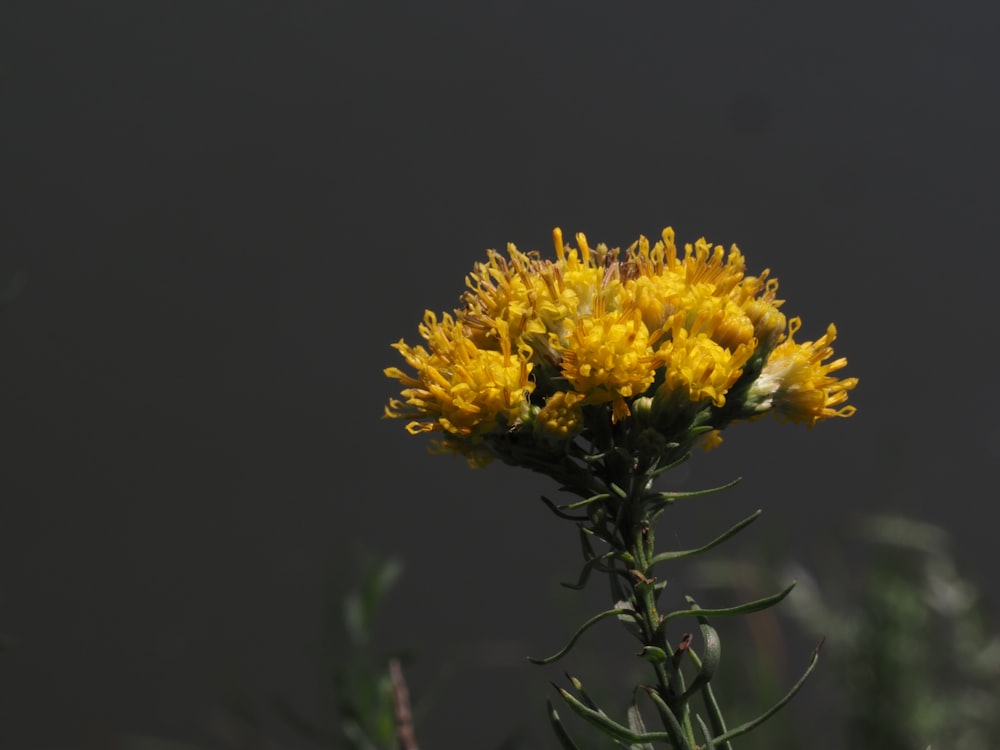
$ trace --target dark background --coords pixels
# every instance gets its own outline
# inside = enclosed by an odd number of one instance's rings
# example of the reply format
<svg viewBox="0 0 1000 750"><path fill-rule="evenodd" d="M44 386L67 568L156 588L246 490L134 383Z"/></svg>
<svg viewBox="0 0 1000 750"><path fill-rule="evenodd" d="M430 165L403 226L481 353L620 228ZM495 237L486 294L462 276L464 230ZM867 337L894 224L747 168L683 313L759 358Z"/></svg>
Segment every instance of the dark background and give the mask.
<svg viewBox="0 0 1000 750"><path fill-rule="evenodd" d="M219 707L236 690L260 700L277 691L312 711L318 678L315 659L328 588L351 583L355 549L401 555L408 569L383 619L382 642L418 652L408 677L416 695L441 687L420 733L426 747L492 747L516 724L538 725L548 681L561 675L527 665L523 655L551 653L581 616L605 607L601 591L573 599L557 592L578 565L575 531L546 512L536 496L556 491L544 480L497 465L472 473L460 459L426 456L424 442L379 415L394 386L380 372L397 361L390 342L414 338L423 309L452 309L473 262L508 242L549 253L551 227L623 246L672 224L680 241L738 242L754 272L770 266L807 339L837 323L859 414L808 431L771 422L733 427L721 450L693 462L676 480L694 488L745 476L739 489L676 509L660 537L690 547L760 506L767 514L740 542L748 553L810 558L861 510L896 510L952 529L964 569L984 577L995 564L994 470L1000 450L994 364L999 183L998 23L991 5L968 3L528 3L278 1L52 2L6 0L0 8L0 282L27 283L0 313L0 626L17 640L0 659L0 748L101 748L132 734L219 745Z"/></svg>

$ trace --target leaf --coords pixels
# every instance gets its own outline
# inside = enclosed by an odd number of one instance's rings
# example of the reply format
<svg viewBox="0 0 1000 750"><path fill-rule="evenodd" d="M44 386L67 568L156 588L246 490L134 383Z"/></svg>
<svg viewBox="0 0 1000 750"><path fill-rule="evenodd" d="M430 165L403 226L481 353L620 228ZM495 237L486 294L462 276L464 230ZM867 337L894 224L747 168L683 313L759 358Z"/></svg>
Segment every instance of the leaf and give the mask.
<svg viewBox="0 0 1000 750"><path fill-rule="evenodd" d="M601 563L607 560L616 558L630 560L631 556L626 553L621 553L610 549L609 551L601 555L588 559L582 567L576 583L566 582L561 583L562 586L574 590L582 590L589 580L592 570L596 569L602 572L614 575L621 575L628 576L625 572L615 568L601 565Z"/></svg>
<svg viewBox="0 0 1000 750"><path fill-rule="evenodd" d="M667 728L670 741L677 750L691 750L690 744L675 714L659 694L656 689L648 686L640 686L655 705L660 716Z"/></svg>
<svg viewBox="0 0 1000 750"><path fill-rule="evenodd" d="M680 610L669 613L663 619L660 626L673 619L685 616L703 615L708 616L729 616L753 613L773 606L785 598L795 586L796 582L794 581L779 593L757 600L733 607L717 609L705 609L698 607L686 610ZM693 601L690 597L686 597L689 602Z"/></svg>
<svg viewBox="0 0 1000 750"><path fill-rule="evenodd" d="M570 510L574 510L592 503L610 499L612 496L606 493L600 493L592 496L580 501L556 507L561 511ZM612 483L611 488L617 494L623 491Z"/></svg>
<svg viewBox="0 0 1000 750"><path fill-rule="evenodd" d="M716 750L716 747L709 729L700 715L694 714L701 730L706 743L703 750Z"/></svg>
<svg viewBox="0 0 1000 750"><path fill-rule="evenodd" d="M681 492L665 492L651 493L647 497L671 503L678 499L702 496L719 492L732 487L742 481L742 477L738 477L730 482L717 487L700 490Z"/></svg>
<svg viewBox="0 0 1000 750"><path fill-rule="evenodd" d="M529 662L539 665L545 665L553 663L567 654L572 648L584 632L601 620L614 616L627 615L635 616L634 610L628 609L612 609L600 613L586 621L573 635L565 647L558 652L549 657L539 659L528 657Z"/></svg>
<svg viewBox="0 0 1000 750"><path fill-rule="evenodd" d="M613 720L602 711L589 708L564 689L558 688L560 694L572 710L579 716L609 737L631 743L639 743L659 741L673 741L667 732L655 732L639 734Z"/></svg>
<svg viewBox="0 0 1000 750"><path fill-rule="evenodd" d="M705 646L704 658L700 661L698 674L681 696L680 701L682 703L688 700L699 690L710 682L714 675L721 658L721 642L716 630L708 624L707 619L699 616L700 625Z"/></svg>
<svg viewBox="0 0 1000 750"><path fill-rule="evenodd" d="M568 733L559 716L553 706L550 698L546 698L549 720L558 739L561 745L564 750L580 750Z"/></svg>
<svg viewBox="0 0 1000 750"><path fill-rule="evenodd" d="M686 453L676 460L662 467L658 467L649 473L651 478L656 478L669 471L687 462L692 456L691 452ZM675 443L666 447L677 447L678 444Z"/></svg>
<svg viewBox="0 0 1000 750"><path fill-rule="evenodd" d="M737 523L722 534L701 547L693 549L661 553L653 557L650 562L650 566L654 565L660 562L693 556L707 551L719 545L733 536L751 524L762 514L762 510L757 510L750 516Z"/></svg>
<svg viewBox="0 0 1000 750"><path fill-rule="evenodd" d="M646 733L646 728L637 705L633 702L627 712L627 716L630 729L638 735L642 735ZM654 750L652 743L632 743L629 750Z"/></svg>
<svg viewBox="0 0 1000 750"><path fill-rule="evenodd" d="M763 723L788 703L801 688L815 667L818 662L819 653L824 641L821 641L814 650L809 663L804 673L784 697L768 710L754 719L729 730L723 734L713 738L712 743L720 744L748 732Z"/></svg>
<svg viewBox="0 0 1000 750"><path fill-rule="evenodd" d="M551 500L545 496L541 496L541 499L546 506L557 516L564 519L576 521L586 521L588 516L580 515L574 515L565 513Z"/></svg>

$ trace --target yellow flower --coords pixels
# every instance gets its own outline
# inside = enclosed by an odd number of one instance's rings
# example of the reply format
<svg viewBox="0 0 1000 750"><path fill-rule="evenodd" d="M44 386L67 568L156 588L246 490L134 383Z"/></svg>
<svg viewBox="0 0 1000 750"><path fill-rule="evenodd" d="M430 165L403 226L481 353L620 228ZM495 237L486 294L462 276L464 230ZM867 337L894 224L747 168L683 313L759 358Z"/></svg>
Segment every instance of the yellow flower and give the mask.
<svg viewBox="0 0 1000 750"><path fill-rule="evenodd" d="M654 355L649 334L638 309L628 312L604 313L599 304L595 315L588 315L572 323L569 340L562 352L562 373L578 393L583 393L589 403L613 403L613 421L618 421L630 415L625 398L641 395L652 383L654 378Z"/></svg>
<svg viewBox="0 0 1000 750"><path fill-rule="evenodd" d="M784 419L811 424L831 416L851 416L855 408L843 405L857 379L838 380L830 374L847 364L842 358L831 362L834 327L816 342L794 343L799 319L787 323L777 296L778 285L766 269L757 276L746 276L746 259L735 245L728 250L700 239L679 253L669 226L653 247L644 236L624 252L601 244L591 247L585 235L577 234L575 248L564 243L561 229L554 229L555 261L509 245L505 256L491 249L467 277L460 307L451 314L426 313L419 330L425 345L394 344L412 372L390 367L384 373L402 383L400 398L390 400L385 416L409 419L410 433L439 432L438 450L463 454L474 466L496 457L537 468L553 458L553 443L581 438L599 452L607 450L606 440L621 441L645 457L661 450L683 452L698 442L711 447L722 441L719 431L734 421L772 410ZM603 419L615 430L598 428Z"/></svg>
<svg viewBox="0 0 1000 750"><path fill-rule="evenodd" d="M761 401L764 408L772 407L778 417L794 422L806 422L810 428L823 419L852 416L857 409L853 406L838 406L847 400L848 394L858 383L858 378L838 379L829 375L847 365L846 357L824 363L833 353L832 343L836 337L836 327L830 324L825 335L815 342L795 343L794 336L801 326L800 318L793 318L789 323L789 336L773 350L760 375L751 388L750 398Z"/></svg>
<svg viewBox="0 0 1000 750"><path fill-rule="evenodd" d="M702 436L702 449L707 452L713 450L721 445L723 441L721 434L721 430L715 429Z"/></svg>
<svg viewBox="0 0 1000 750"><path fill-rule="evenodd" d="M594 314L597 309L611 311L619 309L617 299L621 286L617 273L617 251L610 251L603 245L591 250L583 233L576 234L580 250L564 245L561 231L557 227L552 233L557 255L557 261L541 261L536 265L535 306L539 321L546 332L545 341L537 344L545 354L558 357L555 347L567 343L577 320Z"/></svg>
<svg viewBox="0 0 1000 750"><path fill-rule="evenodd" d="M460 320L445 314L440 321L428 310L419 331L428 344L429 350L421 346L412 347L401 341L393 345L417 374L411 376L394 367L386 368L385 374L400 381L405 387L401 394L404 400L392 399L385 411L387 417L417 417L406 426L411 434L432 431L443 431L451 435L465 437L487 432L496 426L498 419L506 425L515 424L520 418L535 384L528 378L532 368L529 350L521 348L515 350L504 321L495 321L497 349L482 349L473 341Z"/></svg>
<svg viewBox="0 0 1000 750"><path fill-rule="evenodd" d="M521 252L512 244L508 246L509 260L493 250L488 251L488 260L484 263L476 263L472 273L465 279L468 291L461 297L466 306L462 314L463 320L475 341L480 345L490 347L490 339L496 339L497 321L502 321L515 336L533 333L544 333L544 327L537 319L537 291L540 260L535 257Z"/></svg>
<svg viewBox="0 0 1000 750"><path fill-rule="evenodd" d="M665 365L664 381L660 388L663 397L668 399L673 394L681 394L688 400L695 403L710 399L715 406L720 407L726 403L726 393L741 375L744 366L754 351L755 341L747 342L731 350L714 341L704 332L691 333L680 325L684 313L676 313L671 339L662 345L657 353Z"/></svg>
<svg viewBox="0 0 1000 750"><path fill-rule="evenodd" d="M680 315L682 325L693 333L703 332L723 347L732 350L751 342L755 335L755 324L748 308L759 301L754 298L765 288L766 271L759 277L744 277L745 260L735 244L727 254L721 246L710 247L703 238L693 245L686 245L684 257L678 257L672 229L668 228L663 232L663 240L651 248L644 236L630 249L625 263L626 291L642 312L644 321L651 332L660 329ZM776 284L767 287L772 300Z"/></svg>
<svg viewBox="0 0 1000 750"><path fill-rule="evenodd" d="M583 429L583 416L582 403L585 398L583 394L572 392L563 392L559 391L550 396L535 417L534 425L535 431L543 436L560 440L565 440L573 437Z"/></svg>

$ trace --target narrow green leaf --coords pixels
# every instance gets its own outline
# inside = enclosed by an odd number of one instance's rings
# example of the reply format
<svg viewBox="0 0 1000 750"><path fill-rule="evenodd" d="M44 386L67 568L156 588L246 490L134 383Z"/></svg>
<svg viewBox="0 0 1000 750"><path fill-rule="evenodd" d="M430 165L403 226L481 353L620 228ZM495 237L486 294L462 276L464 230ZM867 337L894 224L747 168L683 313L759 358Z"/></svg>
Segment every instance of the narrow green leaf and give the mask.
<svg viewBox="0 0 1000 750"><path fill-rule="evenodd" d="M580 533L580 540L584 559L588 561L598 556L590 541L590 536L593 534L582 524L578 524L578 530Z"/></svg>
<svg viewBox="0 0 1000 750"><path fill-rule="evenodd" d="M560 694L572 710L579 716L611 738L631 743L638 743L660 741L672 741L670 735L665 732L654 732L642 734L637 734L628 728L616 722L602 712L589 708L564 689L559 689ZM689 746L683 750L690 750Z"/></svg>
<svg viewBox="0 0 1000 750"><path fill-rule="evenodd" d="M650 477L654 479L671 470L687 462L693 455L689 452L669 464L658 468L650 473ZM672 444L668 444L667 448L673 448L678 447L677 442Z"/></svg>
<svg viewBox="0 0 1000 750"><path fill-rule="evenodd" d="M628 708L627 715L630 730L639 735L646 734L647 730L637 705L635 702ZM652 743L632 743L629 750L654 750Z"/></svg>
<svg viewBox="0 0 1000 750"><path fill-rule="evenodd" d="M720 736L714 737L712 741L717 744L723 743L752 730L770 718L789 702L804 684L818 662L819 652L823 644L822 640L816 647L813 652L806 670L785 696L767 711L754 719L729 730Z"/></svg>
<svg viewBox="0 0 1000 750"><path fill-rule="evenodd" d="M721 657L721 642L717 632L707 621L704 617L698 617L705 647L705 658L699 662L698 673L680 698L681 703L685 702L713 678Z"/></svg>
<svg viewBox="0 0 1000 750"><path fill-rule="evenodd" d="M610 499L610 495L606 493L602 493L590 497L583 500L561 506L557 506L558 509L563 511L568 510L574 510L592 503L608 499Z"/></svg>
<svg viewBox="0 0 1000 750"><path fill-rule="evenodd" d="M726 541L751 524L762 514L762 510L758 510L750 516L737 523L722 534L703 546L693 549L660 553L652 558L651 566L661 562L693 556L708 551Z"/></svg>
<svg viewBox="0 0 1000 750"><path fill-rule="evenodd" d="M712 731L718 735L722 735L726 733L726 724L709 682L701 687L703 699L708 712ZM702 669L702 662L694 651L690 649L689 656L697 669ZM730 742L725 742L720 750L733 750Z"/></svg>
<svg viewBox="0 0 1000 750"><path fill-rule="evenodd" d="M797 583L794 581L779 593L757 600L733 607L717 609L705 609L698 607L691 609L674 611L665 616L661 624L680 617L697 615L714 616L727 616L747 614L763 610L773 606L785 598Z"/></svg>
<svg viewBox="0 0 1000 750"><path fill-rule="evenodd" d="M611 616L629 615L635 617L634 611L629 609L612 609L600 613L586 621L573 635L565 647L555 654L547 658L539 659L528 657L529 662L539 665L545 665L553 663L567 654L585 631L598 622Z"/></svg>
<svg viewBox="0 0 1000 750"><path fill-rule="evenodd" d="M642 686L645 693L654 704L661 718L667 727L669 740L677 750L691 750L691 747L678 719L671 709L653 687Z"/></svg>
<svg viewBox="0 0 1000 750"><path fill-rule="evenodd" d="M614 552L610 551L598 556L592 557L584 563L581 569L576 583L568 582L561 582L563 587L575 590L582 590L588 581L593 568L603 561L613 556ZM603 571L610 572L610 569Z"/></svg>
<svg viewBox="0 0 1000 750"><path fill-rule="evenodd" d="M712 734L709 728L699 714L695 714L695 719L697 720L706 744L702 750L716 750L716 747L712 738Z"/></svg>
<svg viewBox="0 0 1000 750"><path fill-rule="evenodd" d="M550 698L546 699L549 720L556 736L564 750L580 750L571 737L562 722L558 714L554 708Z"/></svg>
<svg viewBox="0 0 1000 750"><path fill-rule="evenodd" d="M702 496L716 493L732 487L739 483L743 477L738 477L732 481L723 485L708 489L682 492L666 492L652 493L646 497L654 498L670 502L679 499Z"/></svg>
<svg viewBox="0 0 1000 750"><path fill-rule="evenodd" d="M568 673L565 674L568 680L569 679L574 688L580 695L581 702L589 708L605 715L605 713L597 704L585 690L581 681ZM556 689L560 690L559 686L552 684Z"/></svg>
<svg viewBox="0 0 1000 750"><path fill-rule="evenodd" d="M587 521L587 516L567 514L551 500L545 496L541 496L541 499L546 506L557 516L564 519L576 521Z"/></svg>

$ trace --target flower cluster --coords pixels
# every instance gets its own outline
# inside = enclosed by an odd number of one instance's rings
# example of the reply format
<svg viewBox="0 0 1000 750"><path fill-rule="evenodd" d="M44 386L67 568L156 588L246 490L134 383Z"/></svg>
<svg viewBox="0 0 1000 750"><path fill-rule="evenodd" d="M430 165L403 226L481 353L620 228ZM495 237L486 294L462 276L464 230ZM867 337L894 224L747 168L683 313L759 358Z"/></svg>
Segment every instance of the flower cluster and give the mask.
<svg viewBox="0 0 1000 750"><path fill-rule="evenodd" d="M474 466L496 458L554 474L549 468L563 461L624 449L635 461L658 462L689 450L697 441L711 447L719 442L719 431L732 422L771 412L783 419L813 425L826 418L851 416L855 407L843 405L858 380L831 375L846 365L846 359L831 359L836 330L832 324L817 342L795 342L800 319L785 320L775 278L747 275L745 259L735 245L728 251L700 239L679 253L670 227L653 247L644 236L625 251L589 245L583 233L576 236L578 247L565 246L560 229L554 230L556 261L509 246L507 256L491 250L466 279L467 289L453 314L426 313L419 329L424 345L394 344L411 371L388 367L384 373L402 384L401 398L390 400L385 416L407 419L410 433L436 432L440 448L465 455Z"/></svg>

